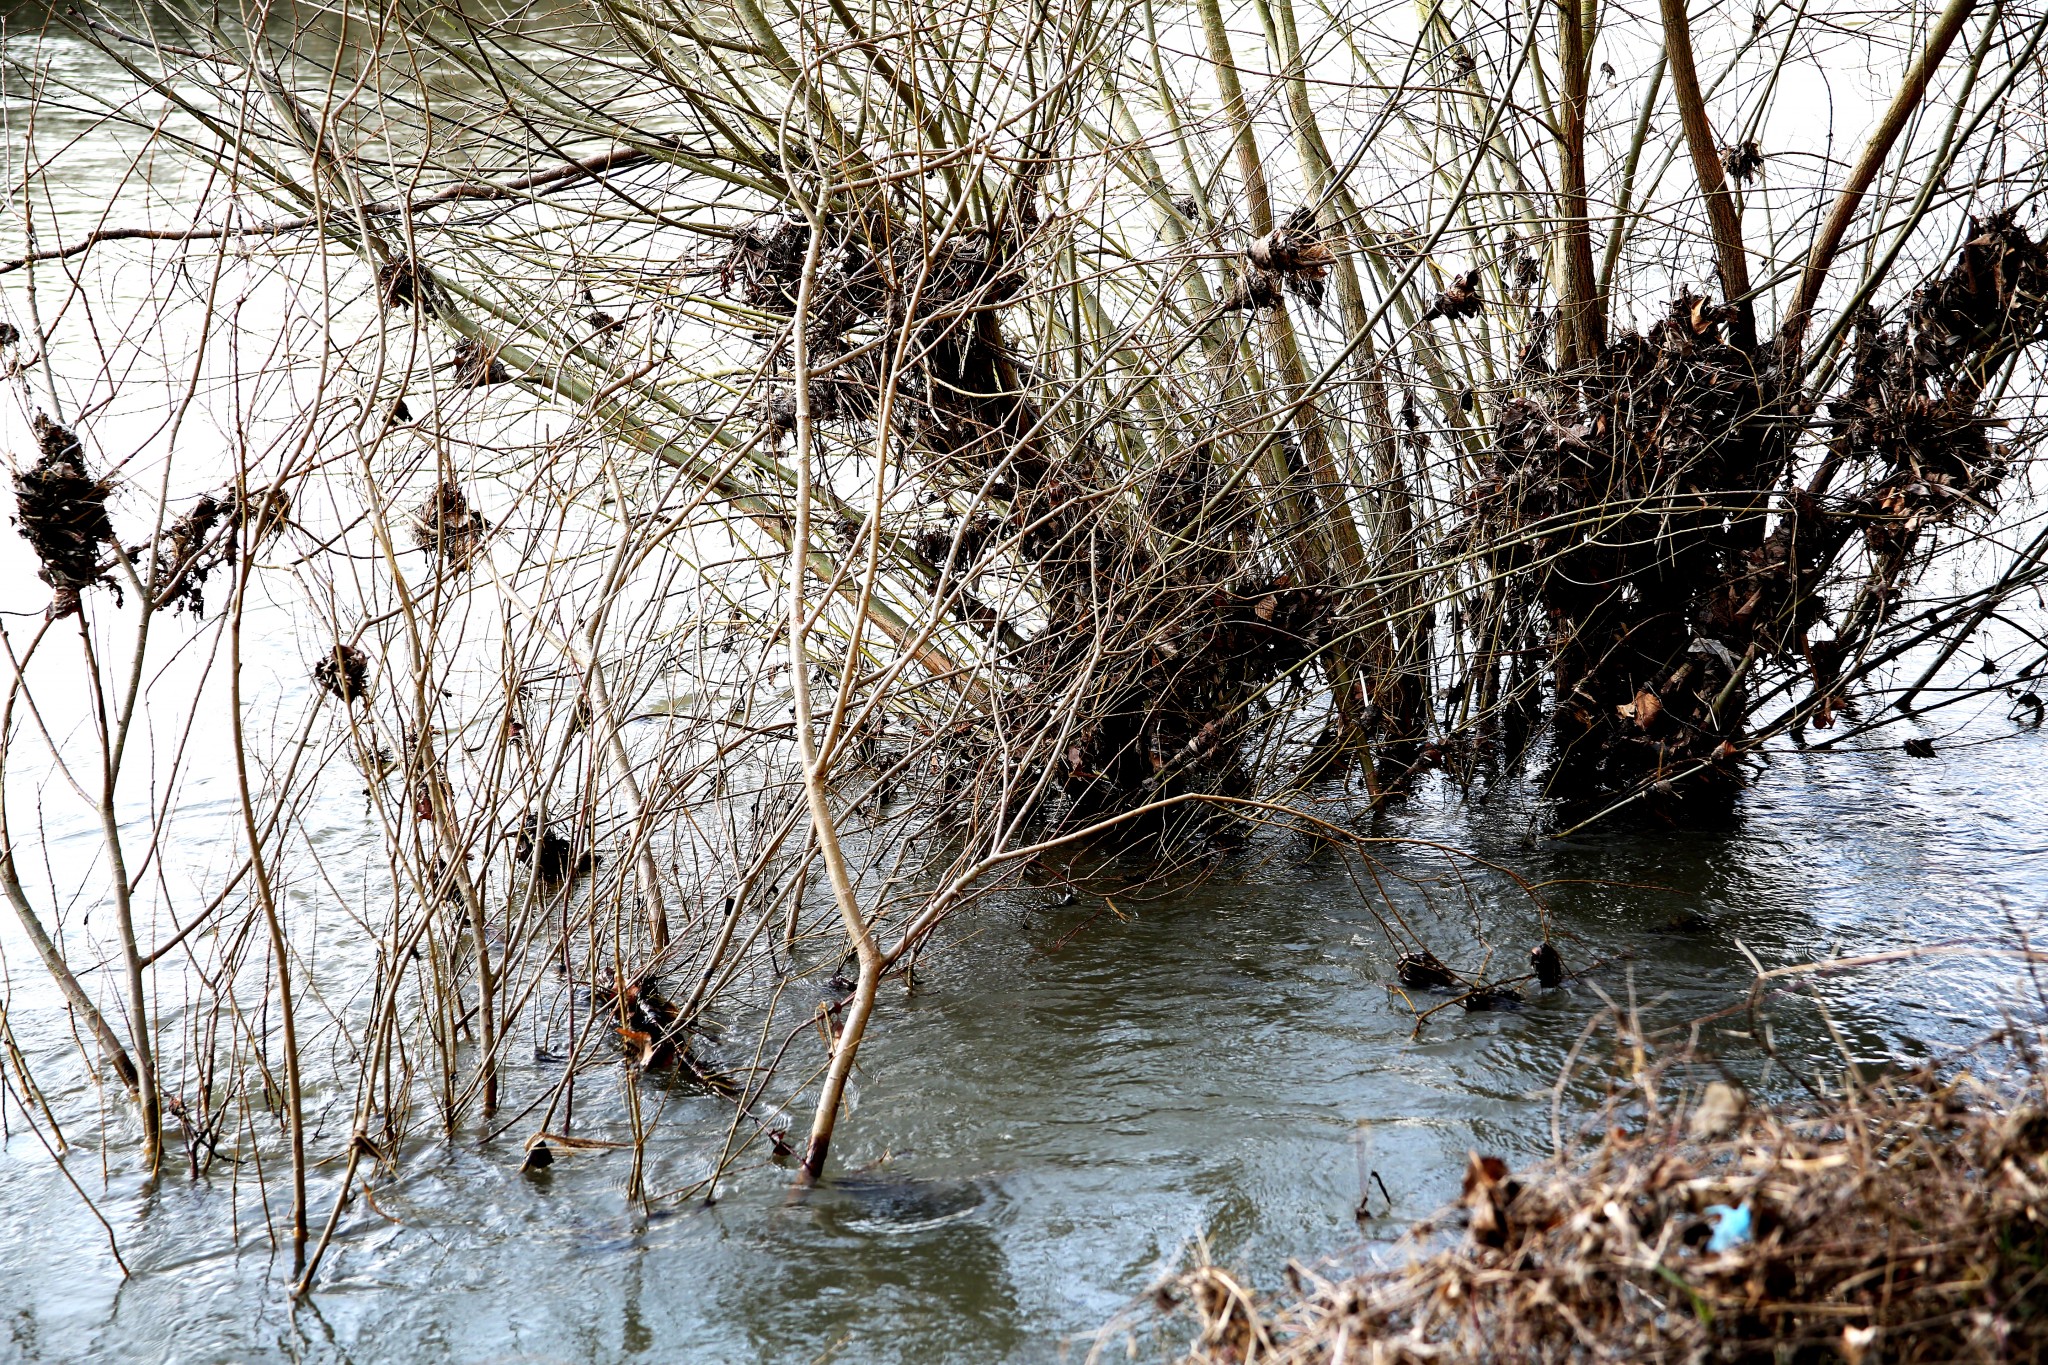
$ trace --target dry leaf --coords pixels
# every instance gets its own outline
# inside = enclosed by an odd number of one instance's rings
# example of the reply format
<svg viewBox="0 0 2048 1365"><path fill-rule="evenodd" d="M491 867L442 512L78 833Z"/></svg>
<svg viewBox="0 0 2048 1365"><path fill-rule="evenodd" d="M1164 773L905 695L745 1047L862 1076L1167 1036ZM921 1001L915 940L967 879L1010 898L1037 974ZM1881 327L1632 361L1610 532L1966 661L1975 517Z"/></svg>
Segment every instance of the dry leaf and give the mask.
<svg viewBox="0 0 2048 1365"><path fill-rule="evenodd" d="M1747 1107L1747 1101L1742 1091L1724 1082L1716 1081L1708 1085L1701 1101L1692 1114L1689 1127L1689 1136L1696 1141L1719 1139L1734 1131Z"/></svg>

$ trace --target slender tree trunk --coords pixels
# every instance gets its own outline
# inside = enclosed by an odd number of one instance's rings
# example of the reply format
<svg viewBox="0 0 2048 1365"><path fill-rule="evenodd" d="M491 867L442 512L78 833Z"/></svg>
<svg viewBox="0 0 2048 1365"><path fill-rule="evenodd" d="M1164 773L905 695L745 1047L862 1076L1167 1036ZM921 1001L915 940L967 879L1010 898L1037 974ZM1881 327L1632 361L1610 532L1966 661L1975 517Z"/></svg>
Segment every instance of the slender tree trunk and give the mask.
<svg viewBox="0 0 2048 1365"><path fill-rule="evenodd" d="M304 1275L307 1238L307 1191L303 1091L290 951L271 883L255 816L248 771L241 688L243 610L248 573L237 573L235 600L230 620L229 701L235 753L235 771L253 879L266 924L277 981L291 1153L292 1204L290 1226L294 1280Z"/></svg>
<svg viewBox="0 0 2048 1365"><path fill-rule="evenodd" d="M808 338L809 315L818 268L827 234L820 215L813 213L805 263L792 323L793 341L792 381L796 407L795 453L796 475L794 527L790 538L788 639L796 734L813 830L849 942L859 962L856 988L835 1038L799 1172L799 1184L814 1184L823 1174L845 1090L878 993L883 958L857 901L830 806L827 783L828 757L821 758L812 730L807 643L810 622L805 603L805 586L810 555L811 478L813 426Z"/></svg>
<svg viewBox="0 0 2048 1365"><path fill-rule="evenodd" d="M101 781L96 803L125 971L130 1014L131 1050L137 1073L138 1098L143 1134L143 1166L152 1178L160 1171L162 1156L162 1117L151 1028L145 964L135 922L132 894L115 799L126 730L105 709L104 688L85 614L79 613L78 624L101 741ZM140 672L150 610L145 603L135 642L134 671Z"/></svg>
<svg viewBox="0 0 2048 1365"><path fill-rule="evenodd" d="M1739 217L1708 118L1691 43L1685 0L1660 0L1668 70L1686 141L1705 202L1718 262L1724 298L1737 310L1730 337L1740 347L1753 348L1757 335L1750 279Z"/></svg>
<svg viewBox="0 0 2048 1365"><path fill-rule="evenodd" d="M1280 383L1276 408L1293 412L1293 423L1303 458L1316 484L1329 491L1319 515L1311 519L1296 495L1283 457L1269 460L1269 478L1281 492L1280 501L1289 522L1288 537L1294 541L1298 568L1313 580L1334 568L1353 578L1363 569L1364 553L1331 459L1329 436L1310 387L1298 338L1283 301L1276 301L1263 313L1263 329ZM1205 35L1233 140L1240 177L1244 185L1249 230L1255 239L1270 234L1276 226L1271 197L1219 0L1197 0Z"/></svg>
<svg viewBox="0 0 2048 1365"><path fill-rule="evenodd" d="M1292 0L1271 0L1272 26L1285 74L1288 107L1296 132L1297 151L1312 198L1326 205L1324 236L1333 253L1339 315L1358 352L1354 371L1365 409L1365 432L1379 504L1372 512L1375 535L1370 556L1361 543L1358 562L1394 585L1374 603L1376 620L1365 628L1363 672L1378 727L1399 750L1420 737L1426 725L1419 660L1414 648L1426 644L1426 633L1411 629L1404 643L1400 623L1414 611L1413 505L1377 355L1369 330L1370 318L1353 253L1352 227L1359 217L1358 207L1338 173L1311 104ZM1337 679L1340 707L1350 719L1357 690L1347 675Z"/></svg>
<svg viewBox="0 0 2048 1365"><path fill-rule="evenodd" d="M16 678L10 686L5 706L0 708L0 891L4 891L32 945L71 1008L81 1017L132 1098L140 1099L140 1079L138 1070L121 1041L70 968L36 913L18 876L4 795L4 760L11 744L14 706L23 684L22 671L35 647L33 643L15 662Z"/></svg>
<svg viewBox="0 0 2048 1365"><path fill-rule="evenodd" d="M1604 349L1605 320L1593 260L1589 219L1586 153L1586 115L1592 48L1596 30L1596 0L1560 0L1564 103L1562 124L1562 171L1566 293L1559 321L1565 368L1597 359Z"/></svg>
<svg viewBox="0 0 2048 1365"><path fill-rule="evenodd" d="M10 840L4 824L4 817L0 817L0 883L26 934L71 1008L82 1018L120 1080L134 1098L139 1099L139 1072L120 1040L69 967L42 924L19 881Z"/></svg>
<svg viewBox="0 0 2048 1365"><path fill-rule="evenodd" d="M1975 11L1977 0L1951 0L1939 16L1925 48L1907 73L1900 88L1870 137L1836 199L1825 224L1812 245L1780 334L1788 344L1796 346L1803 336L1836 253L1869 188L1885 164L1891 149L1924 99L1933 76L1966 20ZM1683 0L1662 0L1667 12Z"/></svg>

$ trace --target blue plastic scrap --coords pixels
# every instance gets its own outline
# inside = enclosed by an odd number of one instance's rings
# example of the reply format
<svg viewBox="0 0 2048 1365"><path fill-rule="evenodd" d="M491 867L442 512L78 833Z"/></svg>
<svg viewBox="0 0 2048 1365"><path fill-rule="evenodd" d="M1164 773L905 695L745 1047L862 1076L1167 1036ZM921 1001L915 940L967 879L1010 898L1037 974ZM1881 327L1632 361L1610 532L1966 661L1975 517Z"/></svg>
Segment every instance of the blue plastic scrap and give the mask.
<svg viewBox="0 0 2048 1365"><path fill-rule="evenodd" d="M1707 1246L1708 1253L1721 1253L1746 1243L1750 1240L1752 1228L1752 1212L1749 1204L1745 1202L1737 1208L1717 1204L1708 1207L1706 1213L1715 1219L1712 1234Z"/></svg>

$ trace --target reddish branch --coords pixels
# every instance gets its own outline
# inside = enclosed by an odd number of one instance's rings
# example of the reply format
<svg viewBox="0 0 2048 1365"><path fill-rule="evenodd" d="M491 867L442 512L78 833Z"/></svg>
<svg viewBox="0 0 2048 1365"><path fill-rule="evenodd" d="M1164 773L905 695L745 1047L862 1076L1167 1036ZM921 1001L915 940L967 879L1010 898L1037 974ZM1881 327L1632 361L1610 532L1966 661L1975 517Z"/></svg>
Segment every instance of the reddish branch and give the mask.
<svg viewBox="0 0 2048 1365"><path fill-rule="evenodd" d="M1598 357L1605 345L1605 323L1591 250L1585 146L1587 103L1593 33L1590 5L1581 6L1581 0L1563 0L1561 25L1563 77L1565 88L1562 157L1563 162L1567 297L1561 320L1560 341L1566 367Z"/></svg>
<svg viewBox="0 0 2048 1365"><path fill-rule="evenodd" d="M1749 276L1739 217L1710 126L1694 58L1684 0L1660 0L1668 66L1685 137L1704 199L1718 259L1723 296L1737 311L1731 323L1731 339L1744 350L1754 346L1756 334Z"/></svg>

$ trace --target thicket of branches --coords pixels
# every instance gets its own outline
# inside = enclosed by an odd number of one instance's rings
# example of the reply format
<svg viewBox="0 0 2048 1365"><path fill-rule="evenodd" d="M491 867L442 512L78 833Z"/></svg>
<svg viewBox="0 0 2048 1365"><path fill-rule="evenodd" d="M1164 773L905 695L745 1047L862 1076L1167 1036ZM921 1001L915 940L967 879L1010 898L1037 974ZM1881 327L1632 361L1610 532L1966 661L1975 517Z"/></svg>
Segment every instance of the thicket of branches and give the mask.
<svg viewBox="0 0 2048 1365"><path fill-rule="evenodd" d="M1161 879L1263 820L1369 853L1370 819L1432 772L1529 803L1548 821L1714 818L1737 801L1746 759L1787 733L1817 741L1962 692L1929 689L1971 633L2040 580L2048 545L2019 496L2036 437L2048 266L2038 223L2046 12L1963 0L1925 16L1776 3L1752 12L1324 3L610 3L547 10L344 3L239 12L190 3L57 10L44 41L11 33L7 78L22 108L8 305L17 515L51 595L8 621L0 884L94 1046L136 1098L146 1163L181 1134L192 1171L278 1131L290 1142L294 1246L318 1247L307 1204L308 1136L346 1154L345 1185L422 1129L565 1130L578 1076L602 1066L679 1069L733 1102L733 1134L695 1189L814 1109L799 1175L816 1179L880 985L989 888L1142 844ZM186 898L150 870L196 753L142 778L151 708L219 706L231 864ZM46 769L98 826L119 990L100 996L68 952L20 775ZM359 770L385 839L382 868L327 869L306 815L342 757ZM183 166L173 210L56 208L67 164L118 146L142 187ZM543 1094L502 1095L500 1058L538 1016L569 1060ZM248 692L246 622L295 621L298 674ZM818 1050L778 1004L796 965L834 983ZM319 957L309 899L332 894L368 949ZM705 1062L700 1031L719 1011L759 1032L751 1061ZM132 100L79 84L61 58L82 44L127 73ZM1427 957L1422 926L1388 917L1414 972L1490 991ZM649 1122L623 1086L637 1196ZM146 829L121 813L148 786Z"/></svg>

